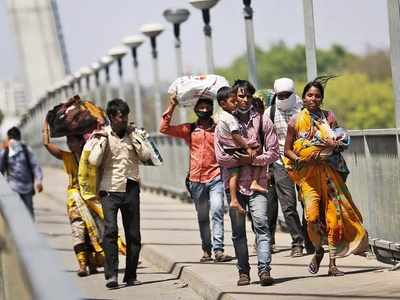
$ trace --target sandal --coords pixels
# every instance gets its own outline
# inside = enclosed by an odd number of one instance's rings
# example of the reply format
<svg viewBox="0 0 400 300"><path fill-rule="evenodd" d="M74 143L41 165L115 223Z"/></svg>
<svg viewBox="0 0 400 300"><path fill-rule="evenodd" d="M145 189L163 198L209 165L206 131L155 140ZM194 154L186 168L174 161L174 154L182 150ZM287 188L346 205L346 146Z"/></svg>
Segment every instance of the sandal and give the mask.
<svg viewBox="0 0 400 300"><path fill-rule="evenodd" d="M345 273L341 271L336 267L338 266L332 265L334 266L329 266L328 275L329 276L344 276L345 274Z"/></svg>
<svg viewBox="0 0 400 300"><path fill-rule="evenodd" d="M308 267L308 271L312 274L317 274L319 270L320 264L323 258L324 254L324 252L316 252L311 261Z"/></svg>

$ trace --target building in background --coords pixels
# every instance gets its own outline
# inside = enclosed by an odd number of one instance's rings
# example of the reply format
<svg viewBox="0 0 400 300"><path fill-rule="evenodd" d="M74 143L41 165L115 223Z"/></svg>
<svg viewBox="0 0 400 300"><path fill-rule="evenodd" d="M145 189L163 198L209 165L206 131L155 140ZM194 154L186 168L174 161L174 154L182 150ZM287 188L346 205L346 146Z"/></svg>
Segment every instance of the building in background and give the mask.
<svg viewBox="0 0 400 300"><path fill-rule="evenodd" d="M25 93L28 107L33 106L36 102L45 92L48 88L64 78L69 72L69 66L56 3L54 0L7 0L8 14L15 39L21 78L23 78L25 89Z"/></svg>
<svg viewBox="0 0 400 300"><path fill-rule="evenodd" d="M25 96L25 89L23 83L8 80L6 81L0 81L0 110L4 117L0 125L0 139L4 138L8 129L17 124L21 116L26 112L27 108L27 104Z"/></svg>

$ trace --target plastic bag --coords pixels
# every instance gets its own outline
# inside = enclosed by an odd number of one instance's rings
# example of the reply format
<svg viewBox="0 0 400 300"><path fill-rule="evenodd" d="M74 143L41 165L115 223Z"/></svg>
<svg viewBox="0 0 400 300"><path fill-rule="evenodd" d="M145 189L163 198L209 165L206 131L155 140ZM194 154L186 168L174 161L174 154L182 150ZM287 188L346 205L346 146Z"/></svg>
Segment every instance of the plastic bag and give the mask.
<svg viewBox="0 0 400 300"><path fill-rule="evenodd" d="M148 133L143 129L135 128L134 132L132 134L135 139L144 147L146 152L149 152L150 156L150 158L149 159L145 161L141 160L141 164L149 166L159 166L163 164L163 159L159 151L156 146L150 138Z"/></svg>
<svg viewBox="0 0 400 300"><path fill-rule="evenodd" d="M216 98L217 93L220 88L225 86L229 86L228 81L223 77L218 75L208 74L210 75L189 76L185 76L177 78L170 86L168 90L168 94L172 94L176 92L177 96L178 104L183 107L191 107L195 105L200 98L207 98L212 100Z"/></svg>

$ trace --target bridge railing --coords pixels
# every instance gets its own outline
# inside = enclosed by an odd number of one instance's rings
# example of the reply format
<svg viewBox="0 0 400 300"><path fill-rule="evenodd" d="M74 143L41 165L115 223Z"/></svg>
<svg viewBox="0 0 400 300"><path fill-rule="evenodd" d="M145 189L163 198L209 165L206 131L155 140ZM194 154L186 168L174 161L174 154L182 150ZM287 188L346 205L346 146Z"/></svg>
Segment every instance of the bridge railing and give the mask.
<svg viewBox="0 0 400 300"><path fill-rule="evenodd" d="M386 257L385 261L390 262L400 259L400 156L399 129L375 129L373 130L363 130L351 131L352 144L344 154L347 163L350 170L350 174L347 182L354 201L361 211L364 219L364 223L369 233L371 246L375 248L377 254ZM184 198L187 194L184 182L188 169L188 146L181 140L155 134L153 138L164 158L164 165L157 168L143 166L141 176L143 185L147 187Z"/></svg>
<svg viewBox="0 0 400 300"><path fill-rule="evenodd" d="M400 151L399 134L399 129L373 129L369 130L350 131L352 141L350 148L343 153L350 170L350 174L347 182L355 203L360 209L364 219L364 223L369 233L371 246L375 248L378 256L382 254L381 260L392 262L400 259L400 162L399 155ZM188 170L189 153L187 145L181 140L158 134L153 134L152 138L163 156L164 164L159 167L141 167L141 178L143 187L184 199L189 199L185 186L185 180ZM60 164L55 161L49 160L49 156L41 145L36 145L35 149L41 161L46 164ZM64 142L59 139L60 144Z"/></svg>
<svg viewBox="0 0 400 300"><path fill-rule="evenodd" d="M47 300L62 299L81 299L80 293L77 287L72 283L70 278L61 270L62 266L61 262L56 258L54 253L37 231L33 222L28 212L17 194L11 191L5 179L0 174L0 299L43 299Z"/></svg>

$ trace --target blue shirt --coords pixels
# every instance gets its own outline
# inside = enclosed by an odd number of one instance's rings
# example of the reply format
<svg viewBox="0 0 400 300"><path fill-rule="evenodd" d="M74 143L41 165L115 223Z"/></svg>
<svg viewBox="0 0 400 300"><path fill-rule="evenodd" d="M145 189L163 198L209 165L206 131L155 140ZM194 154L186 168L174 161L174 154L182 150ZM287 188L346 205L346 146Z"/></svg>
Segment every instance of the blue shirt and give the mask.
<svg viewBox="0 0 400 300"><path fill-rule="evenodd" d="M8 182L12 190L20 194L27 194L32 192L34 188L32 180L32 173L33 171L34 176L35 183L41 183L43 178L43 174L42 170L37 161L35 156L32 151L29 147L27 147L28 155L33 169L31 172L22 147L18 147L21 148L15 152L11 155L9 150L8 165L8 169L5 174ZM0 169L2 169L4 150L1 150L0 155Z"/></svg>

